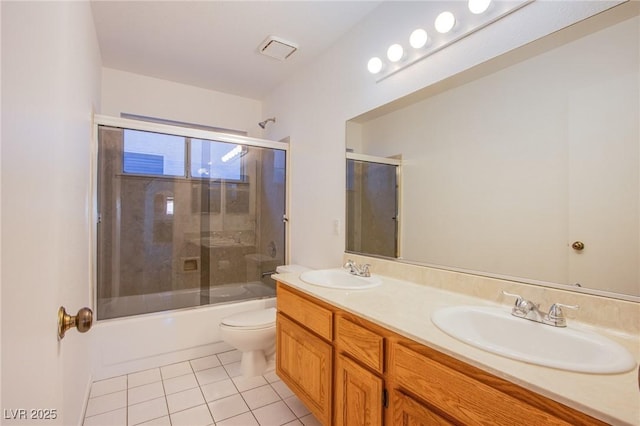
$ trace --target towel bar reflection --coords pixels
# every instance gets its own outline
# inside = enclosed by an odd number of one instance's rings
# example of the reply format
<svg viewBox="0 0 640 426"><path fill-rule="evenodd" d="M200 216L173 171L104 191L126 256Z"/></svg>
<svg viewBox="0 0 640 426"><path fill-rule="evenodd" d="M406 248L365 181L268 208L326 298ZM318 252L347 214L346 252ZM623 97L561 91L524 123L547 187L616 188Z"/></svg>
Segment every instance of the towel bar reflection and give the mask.
<svg viewBox="0 0 640 426"><path fill-rule="evenodd" d="M67 315L65 308L61 306L58 311L58 336L59 340L63 339L67 330L71 328L76 327L79 332L83 333L87 331L91 328L93 320L93 313L91 309L87 307L81 308L75 316Z"/></svg>

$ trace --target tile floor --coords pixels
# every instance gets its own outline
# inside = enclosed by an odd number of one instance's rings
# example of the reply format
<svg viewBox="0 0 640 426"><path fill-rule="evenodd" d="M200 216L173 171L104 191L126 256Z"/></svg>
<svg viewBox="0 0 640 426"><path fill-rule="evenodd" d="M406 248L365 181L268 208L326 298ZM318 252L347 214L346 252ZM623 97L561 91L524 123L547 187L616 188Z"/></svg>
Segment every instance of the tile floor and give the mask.
<svg viewBox="0 0 640 426"><path fill-rule="evenodd" d="M227 351L200 358L99 381L93 382L83 426L158 425L188 426L211 425L224 426L321 425L318 421L272 370L263 376L248 378L241 377L239 358L241 354L235 350Z"/></svg>

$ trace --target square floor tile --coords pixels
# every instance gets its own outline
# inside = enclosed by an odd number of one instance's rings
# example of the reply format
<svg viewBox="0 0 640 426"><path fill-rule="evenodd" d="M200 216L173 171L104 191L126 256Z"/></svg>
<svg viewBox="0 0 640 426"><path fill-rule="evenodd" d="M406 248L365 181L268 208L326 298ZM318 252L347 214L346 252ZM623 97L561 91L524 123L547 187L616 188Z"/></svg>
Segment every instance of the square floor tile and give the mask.
<svg viewBox="0 0 640 426"><path fill-rule="evenodd" d="M213 401L219 399L239 393L231 379L227 379L220 381L201 386L201 390L207 402Z"/></svg>
<svg viewBox="0 0 640 426"><path fill-rule="evenodd" d="M262 376L246 377L240 376L232 378L234 383L240 392L243 392L247 390L268 384L266 380Z"/></svg>
<svg viewBox="0 0 640 426"><path fill-rule="evenodd" d="M280 377L279 378L274 370L267 372L262 376L267 380L267 382L271 383L276 382L281 380Z"/></svg>
<svg viewBox="0 0 640 426"><path fill-rule="evenodd" d="M164 416L162 417L156 418L143 423L141 423L135 426L172 426L171 423L169 416Z"/></svg>
<svg viewBox="0 0 640 426"><path fill-rule="evenodd" d="M193 371L198 371L207 369L220 366L221 362L215 354L210 356L196 359L190 361Z"/></svg>
<svg viewBox="0 0 640 426"><path fill-rule="evenodd" d="M198 406L192 408L171 414L171 426L205 426L213 424L213 419L206 404Z"/></svg>
<svg viewBox="0 0 640 426"><path fill-rule="evenodd" d="M260 426L278 426L296 419L295 415L287 406L283 401L278 401L278 402L270 404L254 410L252 412L254 416L257 420Z"/></svg>
<svg viewBox="0 0 640 426"><path fill-rule="evenodd" d="M126 426L127 422L127 410L125 407L120 409L111 411L101 414L85 418L83 426Z"/></svg>
<svg viewBox="0 0 640 426"><path fill-rule="evenodd" d="M147 384L161 380L160 369L156 368L147 370L130 374L128 376L128 388L130 388Z"/></svg>
<svg viewBox="0 0 640 426"><path fill-rule="evenodd" d="M163 397L136 404L128 406L128 425L135 425L168 415L167 404L164 396Z"/></svg>
<svg viewBox="0 0 640 426"><path fill-rule="evenodd" d="M313 414L309 414L305 416L298 419L303 423L304 426L322 426L322 424L317 420Z"/></svg>
<svg viewBox="0 0 640 426"><path fill-rule="evenodd" d="M126 397L126 391L121 391L108 394L89 399L85 416L92 416L121 408L125 408L127 406Z"/></svg>
<svg viewBox="0 0 640 426"><path fill-rule="evenodd" d="M235 362L228 364L224 365L224 367L228 374L230 378L241 376L242 374L241 363L239 362Z"/></svg>
<svg viewBox="0 0 640 426"><path fill-rule="evenodd" d="M195 374L198 382L201 386L207 384L223 380L230 378L229 377L225 369L221 366L199 371L198 370Z"/></svg>
<svg viewBox="0 0 640 426"><path fill-rule="evenodd" d="M247 404L251 410L273 403L280 400L280 398L270 385L267 385L255 388L242 392L242 396Z"/></svg>
<svg viewBox="0 0 640 426"><path fill-rule="evenodd" d="M231 396L207 403L216 423L222 420L230 418L249 411L249 408L244 401L240 394Z"/></svg>
<svg viewBox="0 0 640 426"><path fill-rule="evenodd" d="M92 398L98 396L119 391L126 390L127 388L127 375L123 376L120 376L104 380L94 382L91 387L90 397Z"/></svg>
<svg viewBox="0 0 640 426"><path fill-rule="evenodd" d="M200 405L205 404L205 401L200 388L194 388L188 390L168 395L166 397L170 413L174 413L183 410Z"/></svg>
<svg viewBox="0 0 640 426"><path fill-rule="evenodd" d="M128 405L133 405L142 402L161 397L165 395L165 392L163 387L162 382L154 382L149 384L136 387L129 389L128 394Z"/></svg>
<svg viewBox="0 0 640 426"><path fill-rule="evenodd" d="M167 395L194 388L198 387L198 382L197 382L195 374L191 373L190 374L179 376L164 380L164 388Z"/></svg>
<svg viewBox="0 0 640 426"><path fill-rule="evenodd" d="M270 383L271 385L278 394L282 399L286 399L294 394L284 382L280 381L275 381L277 382Z"/></svg>
<svg viewBox="0 0 640 426"><path fill-rule="evenodd" d="M304 426L300 421L296 419L297 420L295 420L291 422L287 423L284 425L282 426Z"/></svg>
<svg viewBox="0 0 640 426"><path fill-rule="evenodd" d="M193 372L191 365L188 361L178 363L165 366L160 368L162 377L164 380L175 377L191 373Z"/></svg>
<svg viewBox="0 0 640 426"><path fill-rule="evenodd" d="M215 424L218 426L260 426L256 420L253 415L249 412L230 418Z"/></svg>
<svg viewBox="0 0 640 426"><path fill-rule="evenodd" d="M293 412L299 418L309 414L310 411L302 402L297 396L294 395L283 400L287 405Z"/></svg>
<svg viewBox="0 0 640 426"><path fill-rule="evenodd" d="M228 352L218 353L217 356L222 364L224 365L240 361L242 354L239 350L233 350Z"/></svg>

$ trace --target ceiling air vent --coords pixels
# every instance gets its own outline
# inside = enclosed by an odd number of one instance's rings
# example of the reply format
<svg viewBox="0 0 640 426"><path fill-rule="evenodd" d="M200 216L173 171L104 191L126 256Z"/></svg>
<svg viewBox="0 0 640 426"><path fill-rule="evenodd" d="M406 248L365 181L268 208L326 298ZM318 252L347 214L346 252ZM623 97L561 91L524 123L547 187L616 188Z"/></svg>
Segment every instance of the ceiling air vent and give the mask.
<svg viewBox="0 0 640 426"><path fill-rule="evenodd" d="M269 36L260 44L259 48L259 52L267 56L283 61L289 57L297 50L298 46L294 43L275 36Z"/></svg>

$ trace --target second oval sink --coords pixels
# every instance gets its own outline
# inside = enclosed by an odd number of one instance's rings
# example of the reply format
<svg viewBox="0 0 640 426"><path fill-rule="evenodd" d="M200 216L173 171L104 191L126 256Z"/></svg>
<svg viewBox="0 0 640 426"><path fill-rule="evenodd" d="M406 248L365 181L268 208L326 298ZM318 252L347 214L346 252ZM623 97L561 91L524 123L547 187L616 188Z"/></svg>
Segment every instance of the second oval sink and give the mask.
<svg viewBox="0 0 640 426"><path fill-rule="evenodd" d="M382 280L378 276L362 277L350 274L348 271L342 268L336 268L334 269L315 270L303 272L299 278L306 283L324 287L348 290L359 289L365 289L375 287L381 284Z"/></svg>
<svg viewBox="0 0 640 426"><path fill-rule="evenodd" d="M444 332L461 341L484 350L510 358L535 364L564 370L591 373L606 374L627 372L636 366L636 361L628 350L619 344L594 332L568 327L554 327L512 316L509 312L497 307L460 306L439 309L432 314L432 322Z"/></svg>

